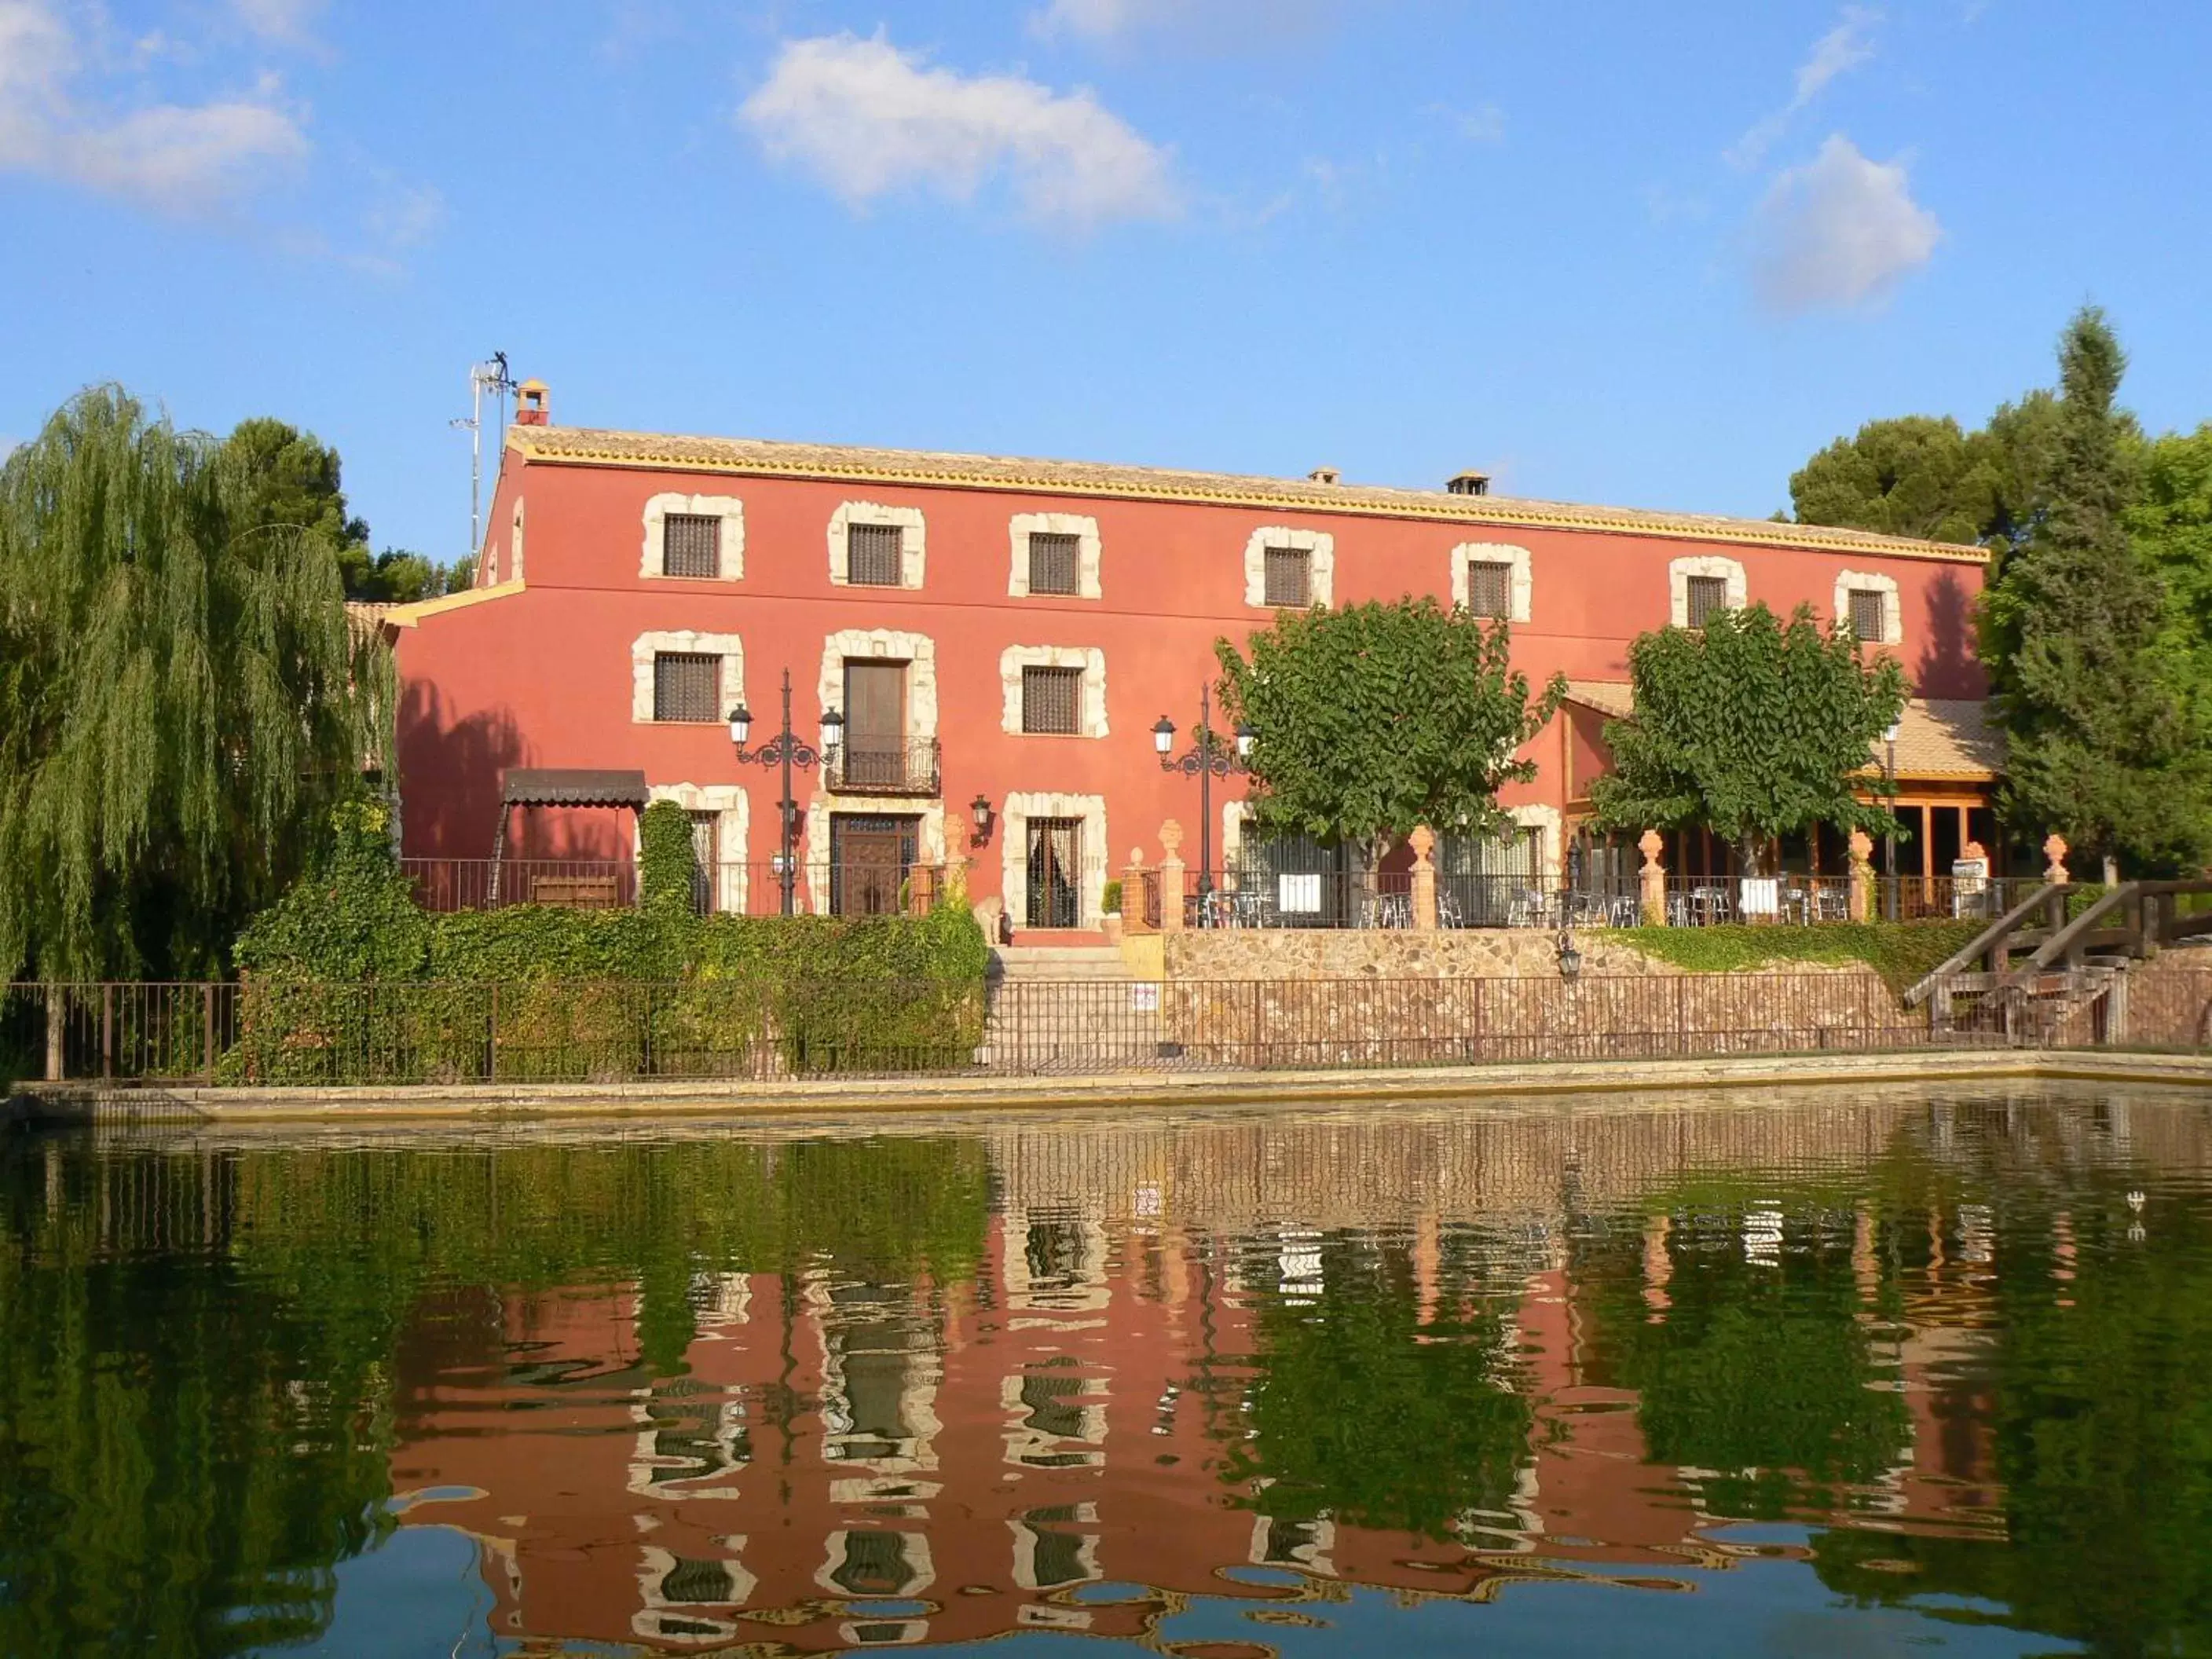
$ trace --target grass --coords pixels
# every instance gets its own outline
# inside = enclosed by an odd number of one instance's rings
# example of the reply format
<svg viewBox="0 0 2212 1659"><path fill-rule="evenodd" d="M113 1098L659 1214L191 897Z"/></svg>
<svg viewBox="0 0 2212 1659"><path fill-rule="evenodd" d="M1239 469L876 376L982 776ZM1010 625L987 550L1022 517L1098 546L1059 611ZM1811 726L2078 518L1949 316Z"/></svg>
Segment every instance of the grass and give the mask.
<svg viewBox="0 0 2212 1659"><path fill-rule="evenodd" d="M1731 973L1782 963L1840 966L1865 965L1880 973L1893 992L1900 994L1972 940L1985 923L1937 920L1900 923L1837 923L1815 926L1731 925L1686 928L1637 927L1610 935L1653 957L1693 973Z"/></svg>

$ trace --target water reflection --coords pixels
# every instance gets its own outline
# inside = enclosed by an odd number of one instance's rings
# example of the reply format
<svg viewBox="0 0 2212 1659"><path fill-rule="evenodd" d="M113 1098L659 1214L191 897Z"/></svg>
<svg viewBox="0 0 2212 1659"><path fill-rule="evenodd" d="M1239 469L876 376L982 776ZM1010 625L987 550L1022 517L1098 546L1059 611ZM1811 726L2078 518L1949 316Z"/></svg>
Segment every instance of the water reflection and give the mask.
<svg viewBox="0 0 2212 1659"><path fill-rule="evenodd" d="M258 1652L305 1641L332 1652L806 1652L1072 1634L1197 1656L1514 1649L1797 1650L1936 1642L1972 1652L2185 1650L2212 1635L2212 1109L2197 1097L2034 1095L1934 1102L1905 1094L1652 1108L1576 1101L1532 1109L982 1126L793 1139L722 1133L561 1145L414 1138L307 1150L149 1136L16 1142L0 1161L0 1652Z"/></svg>

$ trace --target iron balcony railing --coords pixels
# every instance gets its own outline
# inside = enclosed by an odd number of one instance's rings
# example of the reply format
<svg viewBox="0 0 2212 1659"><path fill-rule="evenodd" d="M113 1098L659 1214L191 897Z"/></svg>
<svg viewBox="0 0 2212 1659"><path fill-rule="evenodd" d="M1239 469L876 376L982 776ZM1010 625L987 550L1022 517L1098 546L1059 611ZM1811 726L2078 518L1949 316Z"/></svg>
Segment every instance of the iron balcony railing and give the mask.
<svg viewBox="0 0 2212 1659"><path fill-rule="evenodd" d="M872 740L850 741L830 751L825 763L826 785L833 792L878 795L931 797L941 793L940 747L936 738L918 738L889 742Z"/></svg>

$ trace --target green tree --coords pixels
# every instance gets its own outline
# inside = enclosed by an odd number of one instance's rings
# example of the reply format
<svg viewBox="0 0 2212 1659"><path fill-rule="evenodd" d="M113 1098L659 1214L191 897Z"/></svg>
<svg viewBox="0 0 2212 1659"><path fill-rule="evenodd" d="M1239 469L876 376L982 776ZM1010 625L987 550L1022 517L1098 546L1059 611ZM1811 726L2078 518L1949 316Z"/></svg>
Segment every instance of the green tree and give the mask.
<svg viewBox="0 0 2212 1659"><path fill-rule="evenodd" d="M1256 819L1263 829L1364 844L1373 863L1418 825L1478 834L1494 833L1504 823L1496 796L1503 784L1532 779L1535 764L1516 755L1550 719L1565 690L1565 678L1556 676L1540 696L1510 664L1509 629L1425 598L1281 614L1273 626L1250 635L1249 660L1225 638L1217 641L1222 708L1228 720L1249 722L1257 732L1250 758Z"/></svg>
<svg viewBox="0 0 2212 1659"><path fill-rule="evenodd" d="M1851 438L1839 438L1809 459L1790 480L1796 522L1864 529L1903 537L1996 547L2009 546L2033 523L2053 454L2057 406L2050 393L2039 391L1999 409L1984 428L1968 434L1950 416L1910 416L1868 422Z"/></svg>
<svg viewBox="0 0 2212 1659"><path fill-rule="evenodd" d="M335 549L345 596L356 600L406 603L459 591L468 585L472 561L442 566L416 552L392 549L373 554L368 522L351 513L342 484L342 464L337 451L287 422L265 416L242 421L222 445L221 465L234 475L238 533L315 532Z"/></svg>
<svg viewBox="0 0 2212 1659"><path fill-rule="evenodd" d="M1762 604L1711 617L1701 631L1671 628L1639 635L1629 651L1635 710L1605 727L1614 769L1592 787L1598 823L1612 830L1705 825L1734 845L1744 872L1759 872L1769 840L1820 823L1878 834L1894 826L1889 811L1860 799L1872 747L1902 710L1906 691L1901 669L1887 655L1864 659L1856 641L1838 627L1823 635L1807 606L1800 606L1785 626Z"/></svg>
<svg viewBox="0 0 2212 1659"><path fill-rule="evenodd" d="M2157 871L2201 866L2212 853L2212 744L2184 672L2166 649L2172 616L2158 571L2130 533L2129 510L2142 476L2141 446L2115 402L2126 358L2102 312L2089 307L2075 317L2063 338L2056 453L2044 507L2025 542L1995 560L1978 615L1981 654L1989 670L1996 715L2010 742L2004 807L2014 821L2056 829L2078 848Z"/></svg>
<svg viewBox="0 0 2212 1659"><path fill-rule="evenodd" d="M2147 446L2140 489L2125 518L2138 547L2166 586L2175 651L2189 661L2191 678L2200 697L2212 686L2212 422L2189 434L2170 434Z"/></svg>
<svg viewBox="0 0 2212 1659"><path fill-rule="evenodd" d="M27 969L52 980L219 971L239 926L303 866L332 800L357 789L362 771L389 750L378 713L392 708L383 653L349 637L333 546L325 529L253 529L251 511L213 441L154 419L119 388L82 393L0 467L0 977Z"/></svg>

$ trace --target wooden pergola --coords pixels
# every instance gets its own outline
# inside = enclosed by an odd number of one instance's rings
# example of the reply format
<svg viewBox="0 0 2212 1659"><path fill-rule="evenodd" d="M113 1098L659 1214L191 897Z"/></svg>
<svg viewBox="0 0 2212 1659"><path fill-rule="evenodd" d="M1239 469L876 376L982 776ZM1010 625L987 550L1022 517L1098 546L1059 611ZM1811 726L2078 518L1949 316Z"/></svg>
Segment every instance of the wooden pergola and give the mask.
<svg viewBox="0 0 2212 1659"><path fill-rule="evenodd" d="M502 773L501 811L495 836L489 887L490 901L495 907L500 901L501 872L512 813L517 807L596 807L625 809L641 817L651 798L642 770L535 769L509 769Z"/></svg>

